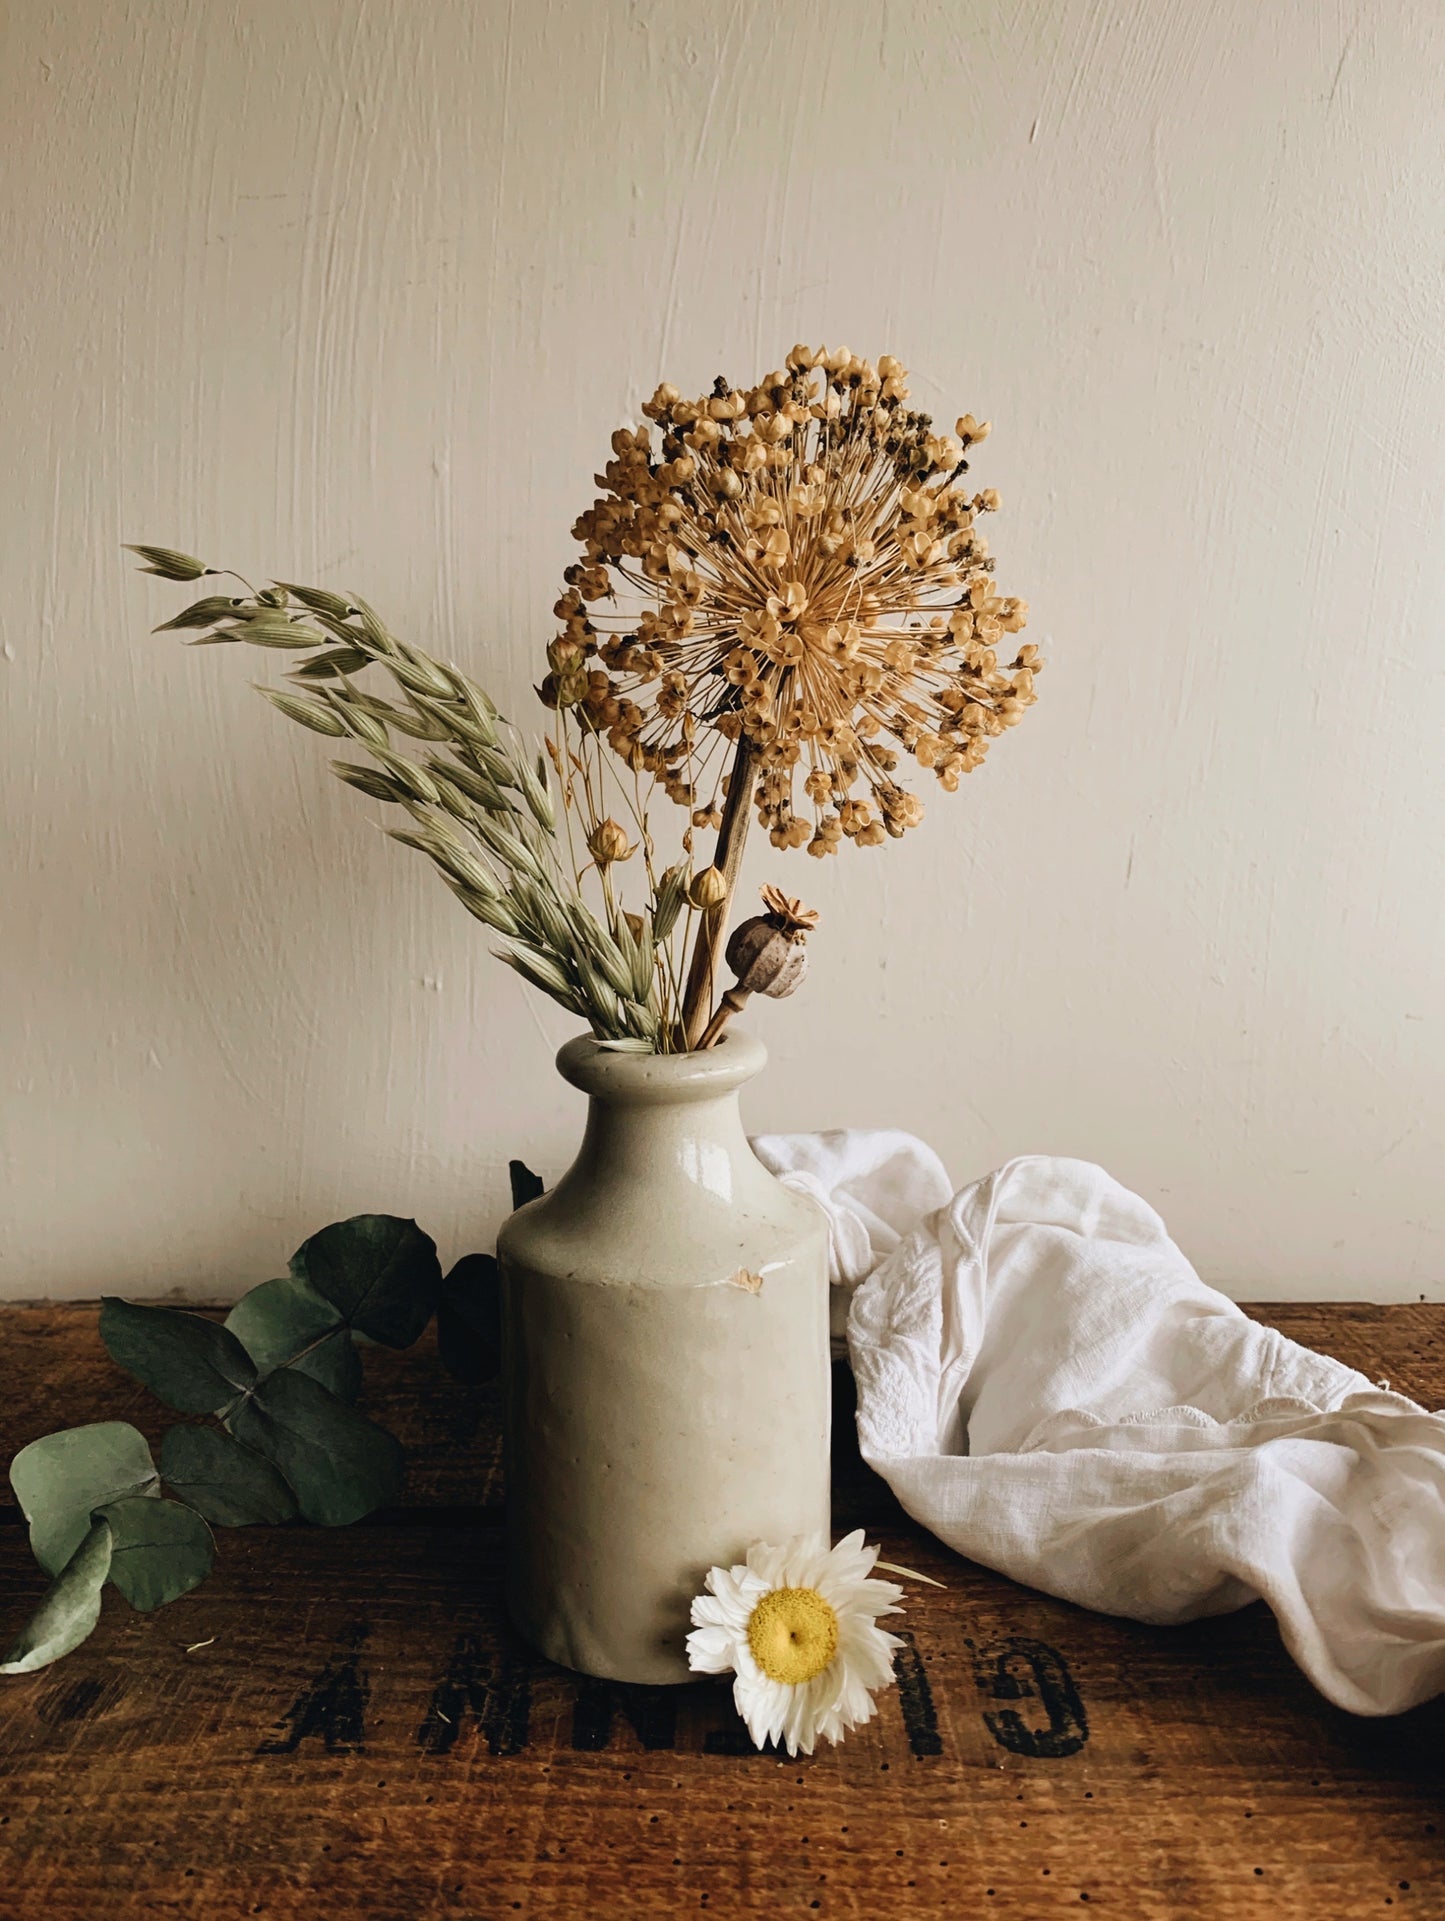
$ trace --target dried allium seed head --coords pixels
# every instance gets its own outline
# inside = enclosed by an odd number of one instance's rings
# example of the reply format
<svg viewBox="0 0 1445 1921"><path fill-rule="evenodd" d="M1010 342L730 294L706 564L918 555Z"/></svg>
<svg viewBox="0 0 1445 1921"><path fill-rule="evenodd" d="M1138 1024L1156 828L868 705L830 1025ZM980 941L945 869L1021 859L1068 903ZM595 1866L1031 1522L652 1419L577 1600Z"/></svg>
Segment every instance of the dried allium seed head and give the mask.
<svg viewBox="0 0 1445 1921"><path fill-rule="evenodd" d="M782 998L792 993L801 982L807 970L808 959L805 944L777 925L771 917L764 915L747 919L735 929L727 944L726 958L736 977L737 987L749 994L757 993L772 998Z"/></svg>
<svg viewBox="0 0 1445 1921"><path fill-rule="evenodd" d="M990 429L968 413L949 435L907 404L906 369L886 355L875 365L843 349L798 347L752 389L736 389L723 378L695 401L661 385L642 411L651 425L615 434L599 497L575 524L583 555L567 572L542 698L575 711L635 772L649 774L693 814L713 756L746 737L757 769L756 808L773 844L828 855L845 841L878 846L920 820L923 805L896 783L900 754L909 754L950 792L1035 699L1036 653L1003 666L1002 637L1023 628L1026 603L998 592L978 516L997 507L997 492L966 489L967 453Z"/></svg>

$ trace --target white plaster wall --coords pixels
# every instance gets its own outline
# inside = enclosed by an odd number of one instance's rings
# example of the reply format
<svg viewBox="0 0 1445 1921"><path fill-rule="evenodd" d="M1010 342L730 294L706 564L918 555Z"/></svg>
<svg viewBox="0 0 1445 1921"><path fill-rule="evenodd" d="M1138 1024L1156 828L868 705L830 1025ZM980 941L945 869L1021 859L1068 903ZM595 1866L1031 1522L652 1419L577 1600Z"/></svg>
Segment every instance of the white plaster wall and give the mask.
<svg viewBox="0 0 1445 1921"><path fill-rule="evenodd" d="M1443 755L1445 16L1432 4L1233 0L297 0L12 0L0 13L0 342L5 388L0 527L4 1294L229 1293L276 1270L310 1228L366 1206L415 1213L451 1253L490 1243L511 1152L555 1173L579 1122L549 1063L570 1022L490 960L480 930L326 773L324 745L274 717L245 687L260 658L145 638L181 595L127 572L122 540L170 541L241 569L355 587L424 644L471 663L514 711L526 711L574 518L609 435L662 376L687 387L763 373L800 337L902 356L923 406L992 415L997 431L974 471L1005 494L993 541L1050 662L1039 707L919 833L874 855L754 861L826 911L806 992L757 1018L775 1059L749 1110L755 1127L900 1122L936 1142L960 1180L1027 1149L1092 1156L1158 1204L1205 1274L1243 1295L1445 1297Z"/></svg>

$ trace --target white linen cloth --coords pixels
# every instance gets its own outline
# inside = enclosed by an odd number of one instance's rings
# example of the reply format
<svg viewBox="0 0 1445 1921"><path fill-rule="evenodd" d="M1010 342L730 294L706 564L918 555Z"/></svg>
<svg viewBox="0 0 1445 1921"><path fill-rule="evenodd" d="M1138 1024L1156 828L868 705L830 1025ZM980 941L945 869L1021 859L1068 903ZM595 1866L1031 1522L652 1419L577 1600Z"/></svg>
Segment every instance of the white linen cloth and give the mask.
<svg viewBox="0 0 1445 1921"><path fill-rule="evenodd" d="M1159 1625L1230 1611L1262 1596L1276 1613L1287 1648L1314 1684L1338 1706L1363 1715L1399 1712L1445 1689L1445 1419L1254 1322L1195 1273L1153 1209L1090 1162L1023 1156L954 1195L942 1165L926 1145L894 1130L757 1137L757 1154L785 1184L810 1194L828 1214L835 1302L851 1296L846 1332L857 1385L860 1451L912 1515L958 1552L1017 1580L1093 1609Z"/></svg>

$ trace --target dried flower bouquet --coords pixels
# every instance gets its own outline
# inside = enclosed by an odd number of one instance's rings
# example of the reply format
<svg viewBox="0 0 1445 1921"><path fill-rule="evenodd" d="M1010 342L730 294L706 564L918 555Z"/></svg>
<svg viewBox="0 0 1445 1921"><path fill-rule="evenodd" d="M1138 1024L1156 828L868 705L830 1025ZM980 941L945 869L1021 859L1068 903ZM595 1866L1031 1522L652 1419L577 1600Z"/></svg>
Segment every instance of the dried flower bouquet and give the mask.
<svg viewBox="0 0 1445 1921"><path fill-rule="evenodd" d="M817 917L773 887L726 947L736 980L719 994L721 964L748 824L754 812L775 848L834 854L845 840L872 848L918 824L924 805L896 779L905 752L950 792L1035 699L1036 648L999 659L1025 621L1025 602L998 593L980 517L998 506L997 493L966 486L967 454L990 430L967 414L948 435L910 407L899 362L795 346L785 367L745 390L721 380L694 401L663 385L642 410L649 424L616 432L597 498L575 525L582 556L567 570L540 696L554 718L536 757L473 679L393 634L361 599L288 583L200 599L157 631L201 629L194 644L241 642L305 655L289 677L299 692L259 689L287 717L368 757L331 763L340 779L411 817L392 836L428 856L465 907L501 937L499 956L612 1045L663 1052L711 1046L750 993L790 993L804 970L803 940ZM219 572L176 550L136 547L151 574L188 582ZM658 794L685 810L667 859ZM391 679L386 697L361 678L376 667ZM698 858L696 836L716 833L709 860ZM641 880L629 906L620 869Z"/></svg>

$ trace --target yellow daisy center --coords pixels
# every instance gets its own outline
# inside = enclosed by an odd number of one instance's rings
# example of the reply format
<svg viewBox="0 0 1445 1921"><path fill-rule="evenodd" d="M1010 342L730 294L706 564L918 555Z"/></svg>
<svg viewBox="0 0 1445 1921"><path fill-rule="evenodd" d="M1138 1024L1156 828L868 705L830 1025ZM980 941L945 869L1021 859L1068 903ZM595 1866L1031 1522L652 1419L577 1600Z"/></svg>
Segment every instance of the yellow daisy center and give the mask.
<svg viewBox="0 0 1445 1921"><path fill-rule="evenodd" d="M831 1604L815 1589L798 1587L771 1590L758 1601L749 1618L747 1630L749 1648L759 1668L769 1679L791 1686L809 1682L829 1665L838 1650L839 1620Z"/></svg>

